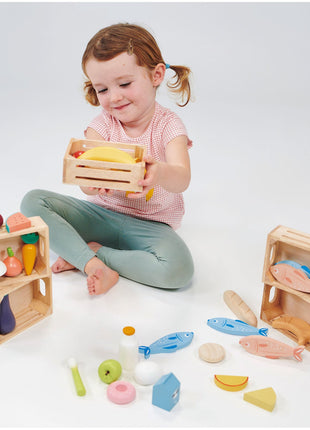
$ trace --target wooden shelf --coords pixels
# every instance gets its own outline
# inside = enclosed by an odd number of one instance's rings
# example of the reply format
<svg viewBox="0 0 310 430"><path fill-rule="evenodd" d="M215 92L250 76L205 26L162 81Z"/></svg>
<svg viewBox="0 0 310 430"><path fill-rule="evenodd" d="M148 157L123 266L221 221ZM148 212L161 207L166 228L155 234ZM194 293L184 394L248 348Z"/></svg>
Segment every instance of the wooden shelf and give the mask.
<svg viewBox="0 0 310 430"><path fill-rule="evenodd" d="M268 233L263 273L263 280L264 286L261 309L260 318L267 323L272 325L272 320L283 315L287 315L302 319L310 325L310 294L296 290L280 283L275 279L270 271L270 267L276 263L285 260L291 260L303 265L310 266L310 235L298 231L281 225ZM279 330L285 335L295 341L297 340L293 333L286 330ZM306 348L310 351L310 344L306 344Z"/></svg>
<svg viewBox="0 0 310 430"><path fill-rule="evenodd" d="M37 255L34 269L30 275L26 275L24 271L19 275L15 277L8 277L4 276L0 277L0 302L5 295L9 295L10 306L16 320L16 328L11 332L4 335L0 335L0 344L20 333L52 313L52 274L49 265L49 234L47 226L40 217L31 217L31 227L11 233L7 232L5 226L0 227L0 259L3 260L7 255L7 247L11 247L16 257L22 261L22 247L24 243L20 236L25 234L38 233L39 239L35 245L37 249Z"/></svg>

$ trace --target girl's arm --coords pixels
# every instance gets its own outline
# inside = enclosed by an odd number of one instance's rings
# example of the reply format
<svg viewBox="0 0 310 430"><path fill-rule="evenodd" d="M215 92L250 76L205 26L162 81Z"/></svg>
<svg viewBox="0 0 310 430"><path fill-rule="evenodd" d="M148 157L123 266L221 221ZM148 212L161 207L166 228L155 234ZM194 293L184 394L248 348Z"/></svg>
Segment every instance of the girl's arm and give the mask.
<svg viewBox="0 0 310 430"><path fill-rule="evenodd" d="M189 185L191 177L190 162L187 145L188 140L186 136L178 136L171 141L167 146L166 151L166 162L158 162L150 157L145 158L147 172L143 180L139 181L139 185L143 185L143 191L140 193L129 194L128 197L133 198L140 198L148 193L147 192L157 184L161 186L168 191L174 193L180 193L186 190Z"/></svg>

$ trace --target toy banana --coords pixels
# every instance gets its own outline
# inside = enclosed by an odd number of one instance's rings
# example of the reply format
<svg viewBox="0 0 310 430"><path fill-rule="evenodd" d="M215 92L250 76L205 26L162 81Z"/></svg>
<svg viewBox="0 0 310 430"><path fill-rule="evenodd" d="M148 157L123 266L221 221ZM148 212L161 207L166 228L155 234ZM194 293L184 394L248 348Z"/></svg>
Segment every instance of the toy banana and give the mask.
<svg viewBox="0 0 310 430"><path fill-rule="evenodd" d="M136 160L132 156L126 152L120 149L106 146L95 147L90 149L86 151L78 157L79 159L94 160L123 163L131 164L135 164Z"/></svg>
<svg viewBox="0 0 310 430"><path fill-rule="evenodd" d="M153 188L149 190L145 197L147 202L148 201L152 198L154 192L154 188ZM128 197L128 194L132 193L129 191L126 192L126 197ZM146 169L145 168L144 174L146 173Z"/></svg>

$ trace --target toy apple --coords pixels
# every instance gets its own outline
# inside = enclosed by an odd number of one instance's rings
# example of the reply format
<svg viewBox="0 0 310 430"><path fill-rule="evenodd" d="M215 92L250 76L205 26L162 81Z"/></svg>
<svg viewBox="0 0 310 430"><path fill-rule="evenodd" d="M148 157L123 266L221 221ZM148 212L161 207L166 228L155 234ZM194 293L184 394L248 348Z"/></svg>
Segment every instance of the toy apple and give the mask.
<svg viewBox="0 0 310 430"><path fill-rule="evenodd" d="M122 372L122 368L120 364L117 360L111 359L107 360L106 360L101 363L98 369L98 373L100 378L104 383L109 384L117 380L120 376Z"/></svg>
<svg viewBox="0 0 310 430"><path fill-rule="evenodd" d="M3 224L3 218L1 214L0 217L0 228Z"/></svg>
<svg viewBox="0 0 310 430"><path fill-rule="evenodd" d="M16 257L15 258L14 253L11 247L7 248L8 257L2 261L7 266L7 270L5 274L6 276L13 277L18 275L22 272L23 268L21 261Z"/></svg>
<svg viewBox="0 0 310 430"><path fill-rule="evenodd" d="M77 158L85 152L86 151L79 150L81 151L77 151L72 154L73 157Z"/></svg>

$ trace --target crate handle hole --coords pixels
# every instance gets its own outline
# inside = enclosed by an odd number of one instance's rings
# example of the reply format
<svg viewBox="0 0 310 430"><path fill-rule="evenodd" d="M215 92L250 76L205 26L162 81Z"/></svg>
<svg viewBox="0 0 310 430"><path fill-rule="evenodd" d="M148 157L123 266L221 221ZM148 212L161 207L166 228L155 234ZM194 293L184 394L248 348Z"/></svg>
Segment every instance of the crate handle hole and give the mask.
<svg viewBox="0 0 310 430"><path fill-rule="evenodd" d="M274 243L271 247L270 254L270 264L273 264L275 255L275 247L276 247Z"/></svg>
<svg viewBox="0 0 310 430"><path fill-rule="evenodd" d="M269 302L272 303L275 301L276 297L276 288L273 286L272 286L269 292Z"/></svg>
<svg viewBox="0 0 310 430"><path fill-rule="evenodd" d="M46 287L45 283L41 278L40 280L40 285L39 290L40 288L40 293L44 296L46 296Z"/></svg>
<svg viewBox="0 0 310 430"><path fill-rule="evenodd" d="M39 250L40 248L40 255L43 255L41 256L45 255L45 245L43 239L42 241L40 237Z"/></svg>

